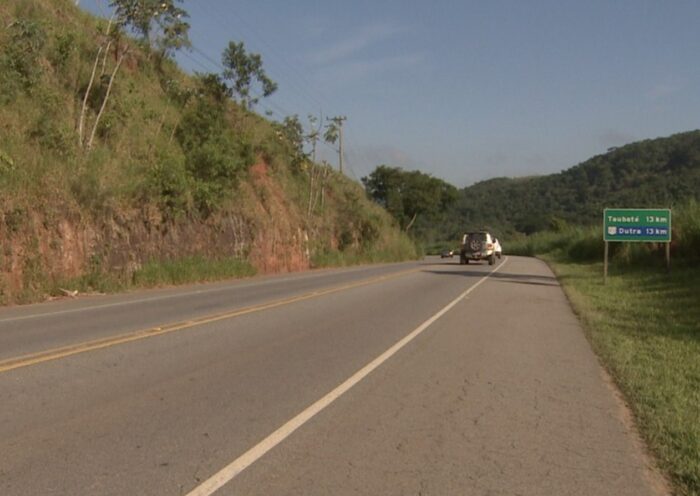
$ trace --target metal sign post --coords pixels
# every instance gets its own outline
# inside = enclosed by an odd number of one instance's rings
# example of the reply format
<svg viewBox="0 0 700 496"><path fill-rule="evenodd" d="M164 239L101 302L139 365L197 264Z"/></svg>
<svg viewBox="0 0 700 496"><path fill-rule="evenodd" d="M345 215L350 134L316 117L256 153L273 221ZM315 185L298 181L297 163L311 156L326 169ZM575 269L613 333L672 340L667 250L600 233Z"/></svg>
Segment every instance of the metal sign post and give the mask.
<svg viewBox="0 0 700 496"><path fill-rule="evenodd" d="M666 262L667 271L670 271L671 214L671 209L604 209L604 239L605 243L604 266L604 284L607 280L609 251L609 242L642 242L665 243Z"/></svg>
<svg viewBox="0 0 700 496"><path fill-rule="evenodd" d="M608 268L609 245L609 242L605 240L604 257L604 284L607 284Z"/></svg>

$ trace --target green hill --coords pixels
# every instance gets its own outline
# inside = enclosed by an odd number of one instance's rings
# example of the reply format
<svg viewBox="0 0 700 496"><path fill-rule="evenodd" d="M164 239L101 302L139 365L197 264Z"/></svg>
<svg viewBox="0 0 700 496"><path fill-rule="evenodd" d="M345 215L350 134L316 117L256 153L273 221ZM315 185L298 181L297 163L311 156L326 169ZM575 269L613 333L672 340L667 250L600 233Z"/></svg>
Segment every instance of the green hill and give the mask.
<svg viewBox="0 0 700 496"><path fill-rule="evenodd" d="M453 237L466 228L486 225L505 233L530 233L546 229L559 219L574 224L589 224L600 222L604 207L672 207L686 202L690 199L700 199L700 131L692 131L667 137L642 141L614 149L557 174L513 179L507 178L492 179L475 184L462 190L446 230Z"/></svg>
<svg viewBox="0 0 700 496"><path fill-rule="evenodd" d="M325 264L416 256L413 246L383 210L367 200L361 187L325 165L310 163L290 127L266 119L250 110L250 98L234 98L222 75L186 75L169 57L176 44L151 43L152 35L140 38L131 30L80 11L72 0L6 0L0 3L0 149L0 303L37 300L64 287L95 290L123 287L144 280L143 273L163 263L238 260L245 268L244 273L298 270ZM196 271L184 280L204 277Z"/></svg>

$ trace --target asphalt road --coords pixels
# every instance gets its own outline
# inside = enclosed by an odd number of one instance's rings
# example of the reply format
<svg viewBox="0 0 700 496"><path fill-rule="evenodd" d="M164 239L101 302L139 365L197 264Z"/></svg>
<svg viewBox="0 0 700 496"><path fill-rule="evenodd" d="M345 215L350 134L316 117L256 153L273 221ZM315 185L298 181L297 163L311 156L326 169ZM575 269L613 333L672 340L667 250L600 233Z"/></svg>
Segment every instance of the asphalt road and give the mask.
<svg viewBox="0 0 700 496"><path fill-rule="evenodd" d="M342 495L346 494L497 495L656 495L668 492L646 457L624 409L597 362L555 278L542 262L513 256L492 268L486 264L458 265L457 258L326 271L102 297L91 297L0 310L0 494L5 495Z"/></svg>

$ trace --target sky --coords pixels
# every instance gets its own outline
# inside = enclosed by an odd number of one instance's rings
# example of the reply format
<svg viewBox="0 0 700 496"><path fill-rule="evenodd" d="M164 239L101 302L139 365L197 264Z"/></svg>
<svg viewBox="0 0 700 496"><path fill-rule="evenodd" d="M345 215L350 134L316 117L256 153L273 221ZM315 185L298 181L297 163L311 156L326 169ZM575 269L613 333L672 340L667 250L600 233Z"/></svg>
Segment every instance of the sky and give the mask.
<svg viewBox="0 0 700 496"><path fill-rule="evenodd" d="M382 164L425 172L461 188L492 177L514 177L547 174L567 169L611 147L700 128L700 29L700 2L693 0L532 0L431 0L185 0L181 5L189 14L191 48L176 57L186 71L221 72L221 53L230 41L243 41L248 51L261 54L265 71L280 86L277 92L259 103L255 110L277 121L295 113L304 124L309 114L326 117L344 116L344 152L346 173L357 181ZM79 0L81 7L103 14L109 0ZM337 167L337 152L324 144L319 156Z"/></svg>

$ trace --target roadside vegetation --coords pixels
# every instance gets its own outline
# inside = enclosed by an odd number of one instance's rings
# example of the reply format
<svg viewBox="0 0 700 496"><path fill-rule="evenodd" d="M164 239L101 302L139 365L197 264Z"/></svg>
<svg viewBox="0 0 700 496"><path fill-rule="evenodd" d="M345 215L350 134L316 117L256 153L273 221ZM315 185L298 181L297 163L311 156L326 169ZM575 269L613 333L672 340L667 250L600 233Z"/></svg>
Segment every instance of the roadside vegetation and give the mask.
<svg viewBox="0 0 700 496"><path fill-rule="evenodd" d="M450 184L440 179L419 171L408 171L398 167L379 165L369 176L361 178L369 198L384 208L396 221L402 230L418 243L421 248L432 255L436 240L439 247L445 244L441 227L450 221L451 210L458 198L458 190Z"/></svg>
<svg viewBox="0 0 700 496"><path fill-rule="evenodd" d="M101 20L79 9L72 0L8 0L0 3L0 149L0 304L35 301L70 290L105 291L140 285L181 283L238 274L231 264L263 271L298 270L320 265L415 258L417 253L410 240L386 212L367 199L362 187L315 158L315 149L322 139L332 145L337 139L340 118L321 125L312 117L306 126L297 115L274 118L258 110L261 102L277 90L277 83L266 74L261 55L249 52L242 40L231 40L222 50L218 72L186 74L174 63L173 53L189 48L187 5L180 0L109 0L113 17Z"/></svg>
<svg viewBox="0 0 700 496"><path fill-rule="evenodd" d="M541 257L548 262L557 275L586 330L590 343L623 393L635 415L640 431L679 495L700 495L700 131L692 131L665 138L648 140L613 149L558 174L536 177L490 179L460 190L420 172L381 165L363 181L369 196L389 211L396 220L430 255L457 248L462 234L472 230L489 230L502 241L505 254ZM603 209L608 208L672 208L672 271L666 273L664 244L610 243L609 281L603 285Z"/></svg>
<svg viewBox="0 0 700 496"><path fill-rule="evenodd" d="M603 254L602 225L589 227L569 226L561 222L551 231L537 233L508 245L508 253L542 257L552 266L585 328L592 346L624 394L637 419L641 433L680 495L700 495L700 204L691 200L673 211L672 271L666 273L663 247L647 244L611 243L612 253L607 284L603 284Z"/></svg>
<svg viewBox="0 0 700 496"><path fill-rule="evenodd" d="M464 232L487 229L504 242L506 250L516 241L537 233L548 233L528 238L529 244L553 242L562 237L558 234L553 237L548 234L552 230L558 233L568 227L567 235L582 237L586 228L599 222L604 208L665 208L684 209L690 200L700 201L700 131L696 130L661 138L642 141L615 148L556 174L515 178L493 178L460 189L419 171L408 171L389 165L379 165L363 182L370 197L385 208L408 233L432 255L456 246ZM575 249L588 249L582 245ZM575 235L571 229L579 229Z"/></svg>

